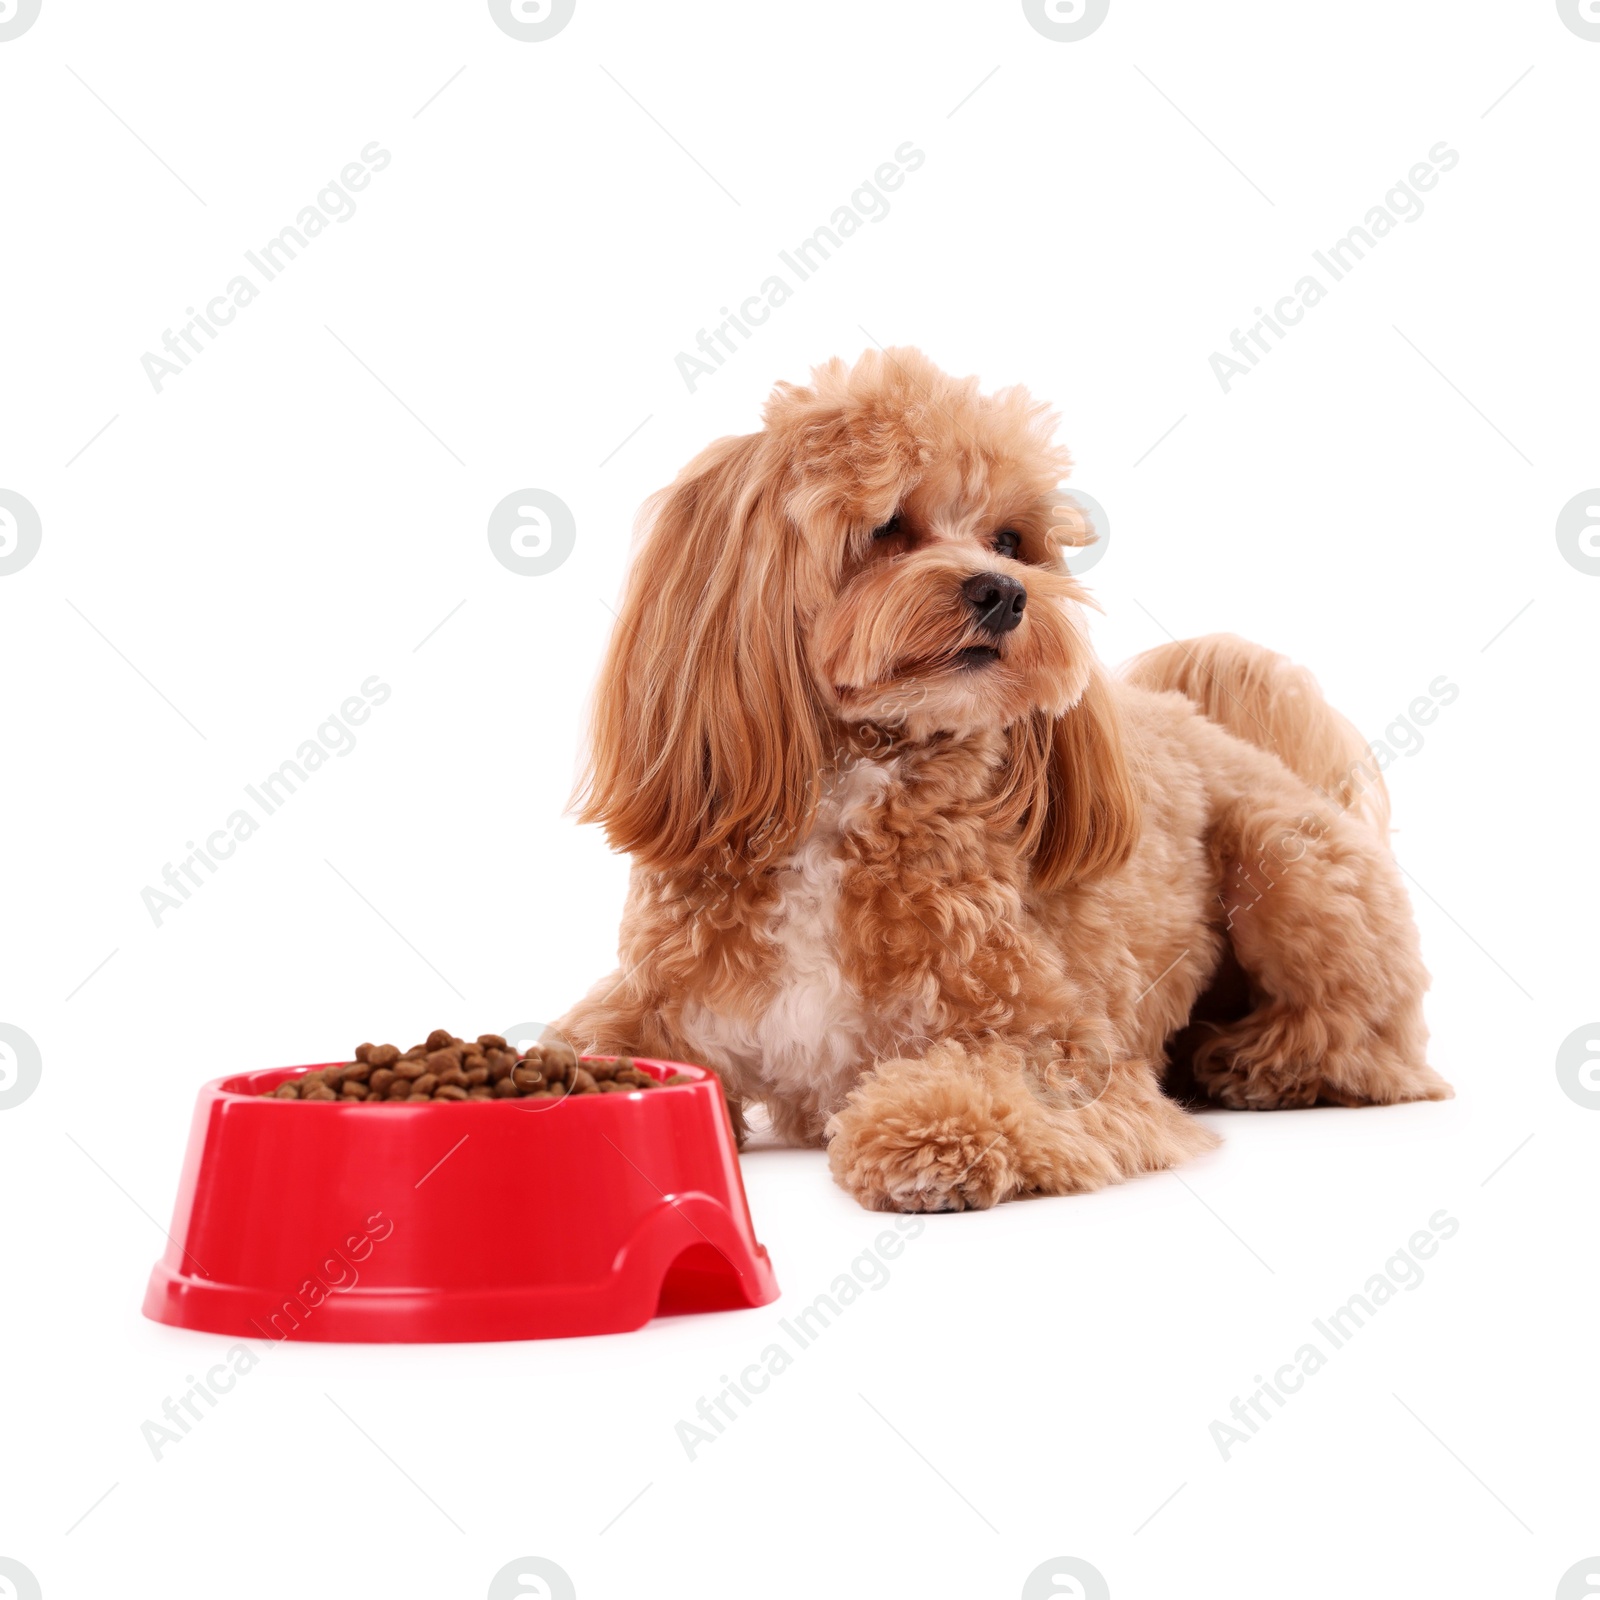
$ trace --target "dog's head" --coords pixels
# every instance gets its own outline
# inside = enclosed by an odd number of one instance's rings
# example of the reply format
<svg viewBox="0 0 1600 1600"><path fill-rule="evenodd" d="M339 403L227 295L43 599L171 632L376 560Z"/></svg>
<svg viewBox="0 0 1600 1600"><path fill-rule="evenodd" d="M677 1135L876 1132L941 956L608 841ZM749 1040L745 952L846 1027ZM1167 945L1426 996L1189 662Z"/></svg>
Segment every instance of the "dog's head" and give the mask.
<svg viewBox="0 0 1600 1600"><path fill-rule="evenodd" d="M713 861L758 866L803 832L844 729L867 727L900 741L1006 732L994 798L997 822L1018 822L1038 882L1055 883L1121 862L1132 843L1137 807L1112 703L1089 645L1081 608L1088 597L1061 563L1060 545L1078 542L1081 524L1056 491L1071 462L1051 440L1052 416L1018 388L980 396L975 379L953 380L912 349L893 349L817 368L809 387L780 384L767 404L762 432L716 442L645 508L646 532L599 684L583 817L603 822L614 845L652 866L675 868Z"/></svg>

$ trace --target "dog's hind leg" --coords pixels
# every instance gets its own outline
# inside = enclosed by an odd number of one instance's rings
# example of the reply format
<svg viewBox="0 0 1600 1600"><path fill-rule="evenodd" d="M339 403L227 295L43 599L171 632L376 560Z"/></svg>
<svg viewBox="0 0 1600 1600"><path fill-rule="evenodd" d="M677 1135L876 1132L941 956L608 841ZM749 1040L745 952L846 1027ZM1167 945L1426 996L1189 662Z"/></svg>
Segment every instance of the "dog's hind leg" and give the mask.
<svg viewBox="0 0 1600 1600"><path fill-rule="evenodd" d="M1427 1033L1421 1004L1428 981L1407 896L1387 844L1366 820L1328 804L1271 758L1230 740L1229 777L1243 780L1215 819L1212 846L1231 951L1248 979L1254 1006L1240 1019L1213 1024L1193 1051L1193 1077L1210 1098L1240 1109L1268 1109L1324 1102L1347 1105L1449 1098L1451 1089L1425 1062Z"/></svg>
<svg viewBox="0 0 1600 1600"><path fill-rule="evenodd" d="M1142 687L1183 692L1207 719L1195 729L1196 754L1208 771L1216 804L1211 843L1228 939L1246 983L1216 997L1212 1017L1194 1022L1179 1041L1199 1089L1228 1106L1259 1109L1327 1102L1353 1104L1447 1098L1451 1089L1426 1065L1422 996L1428 982L1407 897L1388 845L1389 800L1375 761L1357 730L1326 701L1311 674L1273 651L1232 636L1215 635L1162 645L1127 664L1125 676Z"/></svg>

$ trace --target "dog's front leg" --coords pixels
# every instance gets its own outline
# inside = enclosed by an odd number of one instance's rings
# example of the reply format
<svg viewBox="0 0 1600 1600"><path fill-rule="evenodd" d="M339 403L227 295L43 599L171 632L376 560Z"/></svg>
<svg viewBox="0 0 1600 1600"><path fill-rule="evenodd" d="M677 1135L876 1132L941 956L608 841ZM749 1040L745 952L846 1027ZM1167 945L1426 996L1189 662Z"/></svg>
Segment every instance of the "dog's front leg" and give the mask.
<svg viewBox="0 0 1600 1600"><path fill-rule="evenodd" d="M1092 1190L1142 1172L1170 1167L1218 1142L1206 1128L1162 1096L1149 1063L1135 1060L1107 1061L1101 1070L1077 1056L1038 1064L1018 1045L945 1042L920 1057L884 1060L863 1078L828 1124L830 1166L838 1182L868 1209L890 1211L952 1211L990 1206L1024 1193L1062 1194Z"/></svg>
<svg viewBox="0 0 1600 1600"><path fill-rule="evenodd" d="M602 980L553 1026L580 1054L637 1056L702 1065L719 1076L737 1144L742 1149L748 1134L744 1097L723 1064L707 1061L703 1053L696 1054L667 1021L667 1007L638 981L636 975L618 972Z"/></svg>

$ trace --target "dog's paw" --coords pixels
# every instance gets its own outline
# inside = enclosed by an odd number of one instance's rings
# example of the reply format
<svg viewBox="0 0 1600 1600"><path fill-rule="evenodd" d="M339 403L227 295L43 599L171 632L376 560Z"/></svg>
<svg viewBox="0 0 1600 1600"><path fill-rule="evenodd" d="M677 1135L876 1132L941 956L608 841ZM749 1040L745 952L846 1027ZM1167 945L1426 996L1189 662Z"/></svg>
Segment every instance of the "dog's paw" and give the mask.
<svg viewBox="0 0 1600 1600"><path fill-rule="evenodd" d="M944 1212L986 1208L1019 1194L1025 1183L1008 1134L977 1104L956 1110L911 1104L897 1107L882 1103L886 1097L870 1094L849 1104L829 1123L829 1161L836 1180L866 1208L879 1211Z"/></svg>
<svg viewBox="0 0 1600 1600"><path fill-rule="evenodd" d="M1225 1027L1218 1027L1194 1054L1194 1078L1209 1099L1230 1109L1254 1111L1308 1107L1317 1104L1351 1107L1453 1098L1454 1090L1419 1057L1413 1058L1377 1038L1366 1038L1354 1047L1331 1049L1319 1037L1307 1041L1305 1017L1266 1009Z"/></svg>

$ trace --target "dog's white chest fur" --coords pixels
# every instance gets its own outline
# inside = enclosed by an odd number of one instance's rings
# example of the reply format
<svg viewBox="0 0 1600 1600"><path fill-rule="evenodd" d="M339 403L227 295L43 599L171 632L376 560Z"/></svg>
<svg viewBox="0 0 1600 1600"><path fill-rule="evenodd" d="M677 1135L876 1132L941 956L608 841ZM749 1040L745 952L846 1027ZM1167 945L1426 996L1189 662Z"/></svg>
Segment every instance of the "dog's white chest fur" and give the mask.
<svg viewBox="0 0 1600 1600"><path fill-rule="evenodd" d="M778 872L778 892L760 931L773 956L769 980L738 1015L716 1013L701 1005L687 1007L682 1022L689 1041L709 1055L734 1065L751 1092L812 1105L823 1116L840 1104L865 1062L867 1019L861 997L842 970L839 958L839 896L846 865L843 843L895 778L896 762L863 762L830 782L821 799L811 834Z"/></svg>

